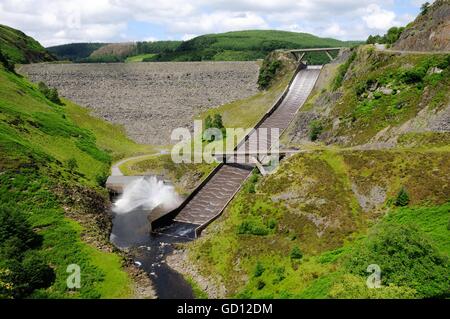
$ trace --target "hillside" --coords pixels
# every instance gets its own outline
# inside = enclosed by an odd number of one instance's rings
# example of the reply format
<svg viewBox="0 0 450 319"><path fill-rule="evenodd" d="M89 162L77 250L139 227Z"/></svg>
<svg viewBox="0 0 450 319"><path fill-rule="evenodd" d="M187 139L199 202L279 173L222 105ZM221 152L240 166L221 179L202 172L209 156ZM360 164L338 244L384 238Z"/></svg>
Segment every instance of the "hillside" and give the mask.
<svg viewBox="0 0 450 319"><path fill-rule="evenodd" d="M0 24L0 51L13 63L29 63L50 61L54 61L55 57L53 56L35 40L18 30Z"/></svg>
<svg viewBox="0 0 450 319"><path fill-rule="evenodd" d="M416 18L414 22L410 23L402 33L398 41L394 44L393 49L399 50L416 51L445 51L450 52L450 1L446 0L437 0L432 5L422 8L422 13Z"/></svg>
<svg viewBox="0 0 450 319"><path fill-rule="evenodd" d="M300 48L352 46L356 42L345 42L328 38L320 38L310 34L271 30L251 30L249 31L239 31L217 34L203 35L182 43L174 52L161 54L152 59L160 61L189 61L212 60L218 61L239 60L250 60L263 59L270 52L276 49L291 49Z"/></svg>
<svg viewBox="0 0 450 319"><path fill-rule="evenodd" d="M92 53L103 46L108 45L105 43L73 43L71 44L67 44L49 47L46 49L50 52L56 56L58 60L68 60L74 62L78 62L84 59L89 57Z"/></svg>
<svg viewBox="0 0 450 319"><path fill-rule="evenodd" d="M256 171L247 181L219 219L209 226L198 241L185 245L169 259L169 264L190 278L194 278L197 285L212 296L252 298L448 298L450 262L450 147L450 54L400 54L375 50L374 46L363 46L345 53L340 61L325 66L313 92L282 138L282 147L295 147L305 152L286 158L273 174L261 177ZM381 289L369 289L366 284L372 263L381 268Z"/></svg>
<svg viewBox="0 0 450 319"><path fill-rule="evenodd" d="M122 129L94 118L84 109L66 100L59 104L50 101L39 87L0 66L0 264L0 298L16 297L61 298L125 298L135 296L137 271L129 265L124 257L114 253L108 237L111 226L111 217L108 213L109 200L107 192L102 186L109 171L111 161L125 155L148 151L145 147L136 145L125 137ZM82 270L82 287L76 291L67 289L66 281L68 274L66 270L69 264L79 265Z"/></svg>
<svg viewBox="0 0 450 319"><path fill-rule="evenodd" d="M201 61L205 60L220 61L248 61L262 59L270 52L276 49L310 48L317 47L349 47L359 42L348 42L327 38L320 38L310 34L271 30L255 30L251 31L240 31L217 34L203 35L187 41L165 41L126 43L100 44L74 44L52 47L48 49L62 59L68 59L75 62L122 62L126 61L130 62L139 61L149 62L156 61ZM312 63L321 63L328 60L325 54L314 55Z"/></svg>

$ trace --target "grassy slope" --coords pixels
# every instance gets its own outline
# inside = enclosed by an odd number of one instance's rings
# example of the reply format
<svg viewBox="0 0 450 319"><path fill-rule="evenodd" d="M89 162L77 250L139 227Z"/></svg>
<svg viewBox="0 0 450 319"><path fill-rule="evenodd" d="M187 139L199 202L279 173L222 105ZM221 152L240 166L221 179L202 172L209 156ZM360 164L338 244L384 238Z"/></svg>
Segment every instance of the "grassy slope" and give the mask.
<svg viewBox="0 0 450 319"><path fill-rule="evenodd" d="M388 207L402 185L408 189L413 207L426 206L421 208L395 210L385 218L391 223L403 224L409 221L418 224L420 228L431 235L441 252L448 255L449 233L447 226L450 216L448 204L443 204L450 198L449 179L450 155L446 152L437 153L398 151L387 152L381 151L364 152L352 151L324 151L296 156L283 163L276 174L264 178L256 184L256 193L248 192L249 187L245 187L231 204L222 218L210 227L208 234L190 246L190 256L205 275L221 277L231 296L248 297L276 297L310 298L331 297L341 277L347 274L347 270L343 269L336 258L352 248L353 241L359 233L362 237ZM351 187L357 187L358 193L370 198L372 190L380 187L386 191L386 198L368 212L363 212ZM253 229L265 229L265 235L239 234L241 228L244 223L252 225ZM296 245L305 254L301 262L292 261L290 253ZM265 270L262 275L255 276L256 263L261 263ZM443 205L432 208L427 205ZM423 167L424 161L428 167Z"/></svg>
<svg viewBox="0 0 450 319"><path fill-rule="evenodd" d="M29 37L20 31L0 24L0 50L14 63L25 63L36 62L51 61L55 59L36 41L30 37Z"/></svg>
<svg viewBox="0 0 450 319"><path fill-rule="evenodd" d="M142 54L134 56L129 56L131 57L126 58L125 62L141 62L145 59L150 59L157 55L156 54L150 53L148 54Z"/></svg>
<svg viewBox="0 0 450 319"><path fill-rule="evenodd" d="M377 225L383 228L412 224L429 237L440 254L448 257L450 208L446 203L450 198L449 180L450 172L449 133L428 132L403 134L399 140L399 147L390 151L345 151L335 147L309 147L310 153L296 156L285 161L276 173L261 180L253 186L246 185L220 219L211 225L207 235L196 242L188 245L191 259L206 276L216 277L225 284L230 296L266 298L392 298L417 296L412 283L375 290L367 289L364 276L356 275L343 263ZM351 141L364 142L387 125L402 123L416 115L421 100L431 104L433 109L440 109L448 99L448 79L445 75L424 76L423 83L402 84L401 94L382 97L382 102L360 116L367 119L363 124L358 120L344 126L334 136L346 135L351 137ZM332 118L344 118L358 108L359 99L352 99L359 84L371 78L379 79L384 86L390 83L396 89L399 70L441 63L446 57L412 56L368 55L362 48L343 82L343 96L332 105ZM325 81L320 91L316 89L301 112L320 111L323 103L329 103L333 84ZM400 187L406 187L410 197L410 208L395 209L392 204ZM300 262L289 258L293 247L299 247L304 256ZM391 106L402 102L402 109L393 117L387 116ZM332 75L337 73L335 66L327 71ZM430 280L430 287L434 284L446 284ZM423 90L431 93L424 97Z"/></svg>
<svg viewBox="0 0 450 319"><path fill-rule="evenodd" d="M449 59L449 55L407 55L403 56L378 52L370 48L364 47L358 51L357 57L350 67L341 88L343 95L330 114L332 118L340 117L341 121L340 127L331 133L335 136L348 136L349 145L366 143L379 132L388 127L398 127L414 117L427 106L434 112L438 111L445 107L450 99L450 70L449 66L440 74L426 74L432 67L439 66ZM406 82L404 72L413 72L417 70L425 70L425 75L421 80ZM369 91L371 83L378 83L378 87L388 87L398 93L389 95ZM331 130L332 125L329 121L326 129Z"/></svg>
<svg viewBox="0 0 450 319"><path fill-rule="evenodd" d="M0 150L2 154L0 164L2 180L0 194L2 202L17 208L27 214L33 226L44 238L41 253L54 268L56 273L56 281L48 290L36 292L37 296L60 297L126 297L132 294L132 281L122 268L122 259L118 255L99 250L81 240L81 236L100 237L106 242L105 234L93 224L86 221L84 214L91 214L97 209L90 204L80 208L74 218L85 222L80 224L66 217L64 211L71 211L77 201L70 201L71 196L76 197L79 190L87 192L101 201L105 201L103 192L97 185L96 176L109 170L111 156L96 145L111 150L114 157L143 150L127 139L119 128L89 116L86 110L66 101L67 105L62 107L51 103L28 81L5 71L1 67L0 72ZM75 263L81 265L83 278L81 291L68 292L64 283L68 274L64 271L69 263ZM72 172L67 165L68 159L75 159L79 168ZM62 198L56 194L64 190L68 190ZM95 221L99 215L86 215L90 217ZM62 201L68 200L69 204L65 204L63 209ZM82 196L83 200L91 200ZM117 147L121 143L125 144Z"/></svg>

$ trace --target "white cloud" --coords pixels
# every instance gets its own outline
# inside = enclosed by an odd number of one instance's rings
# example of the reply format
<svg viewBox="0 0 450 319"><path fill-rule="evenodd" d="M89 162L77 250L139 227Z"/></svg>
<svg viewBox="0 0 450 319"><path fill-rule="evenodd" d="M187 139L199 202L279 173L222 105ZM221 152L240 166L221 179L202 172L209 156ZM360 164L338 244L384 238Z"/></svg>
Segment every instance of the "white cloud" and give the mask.
<svg viewBox="0 0 450 319"><path fill-rule="evenodd" d="M336 37L342 39L365 39L370 33L383 32L393 25L404 24L409 17L406 13L397 17L392 9L396 0L262 0L156 0L146 1L124 0L74 0L70 1L50 0L0 0L0 11L1 23L17 28L35 37L45 45L51 45L70 42L143 40L127 28L134 21L147 23L158 28L146 30L146 38L186 39L195 34L214 33L235 30L272 28L312 33L319 36Z"/></svg>
<svg viewBox="0 0 450 319"><path fill-rule="evenodd" d="M366 10L366 14L362 18L370 29L385 30L400 23L395 20L396 14L392 11L382 9L379 5L375 4L370 4Z"/></svg>

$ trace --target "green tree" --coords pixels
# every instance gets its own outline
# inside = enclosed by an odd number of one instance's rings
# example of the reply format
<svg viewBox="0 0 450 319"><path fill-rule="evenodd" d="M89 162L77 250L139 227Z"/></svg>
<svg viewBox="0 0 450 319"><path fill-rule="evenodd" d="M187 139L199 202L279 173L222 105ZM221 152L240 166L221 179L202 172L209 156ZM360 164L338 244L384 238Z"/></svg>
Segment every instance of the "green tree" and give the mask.
<svg viewBox="0 0 450 319"><path fill-rule="evenodd" d="M255 266L254 272L253 275L255 277L259 277L264 273L265 269L264 265L259 261L258 261Z"/></svg>
<svg viewBox="0 0 450 319"><path fill-rule="evenodd" d="M400 191L398 193L394 204L396 205L394 206L399 206L401 207L406 206L408 205L410 200L409 197L409 196L405 188L403 186Z"/></svg>
<svg viewBox="0 0 450 319"><path fill-rule="evenodd" d="M309 126L310 126L310 130L309 135L311 141L316 141L323 130L323 127L320 121L316 120L315 120L311 122Z"/></svg>
<svg viewBox="0 0 450 319"><path fill-rule="evenodd" d="M298 260L302 258L303 256L303 254L298 246L293 246L295 247L291 250L290 257L292 259L296 259Z"/></svg>
<svg viewBox="0 0 450 319"><path fill-rule="evenodd" d="M424 2L426 3L422 4L421 9L421 15L423 15L427 14L430 6L430 3L428 2Z"/></svg>

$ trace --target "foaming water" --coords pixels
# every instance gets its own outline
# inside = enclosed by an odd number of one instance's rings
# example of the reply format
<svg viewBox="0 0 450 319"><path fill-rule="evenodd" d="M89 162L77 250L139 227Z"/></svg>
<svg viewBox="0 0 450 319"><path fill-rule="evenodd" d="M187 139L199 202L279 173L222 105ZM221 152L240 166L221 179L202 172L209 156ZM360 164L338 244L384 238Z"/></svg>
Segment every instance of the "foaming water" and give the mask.
<svg viewBox="0 0 450 319"><path fill-rule="evenodd" d="M140 178L126 186L122 195L114 202L113 211L117 214L125 214L137 210L148 210L150 211L158 207L167 210L176 208L181 202L181 198L176 192L173 186L165 184L163 181L157 179L157 178L153 176L151 177L144 177Z"/></svg>

